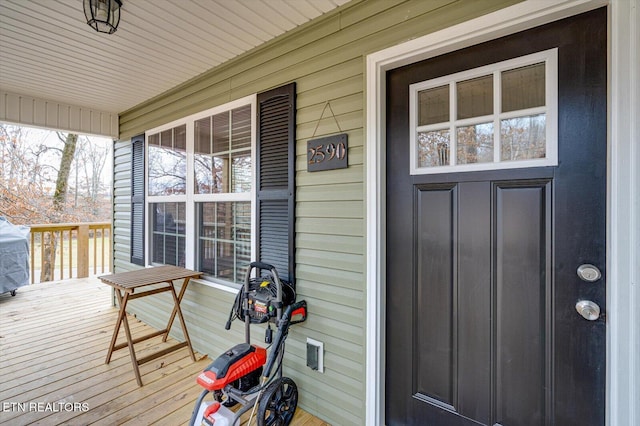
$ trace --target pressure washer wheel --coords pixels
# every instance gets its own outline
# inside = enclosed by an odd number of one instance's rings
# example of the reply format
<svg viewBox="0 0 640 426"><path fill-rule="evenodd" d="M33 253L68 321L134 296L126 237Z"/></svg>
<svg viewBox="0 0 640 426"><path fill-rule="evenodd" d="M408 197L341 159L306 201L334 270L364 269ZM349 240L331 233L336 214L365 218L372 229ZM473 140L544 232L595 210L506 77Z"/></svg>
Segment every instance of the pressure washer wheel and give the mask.
<svg viewBox="0 0 640 426"><path fill-rule="evenodd" d="M289 425L292 420L297 407L298 397L298 392L297 387L294 381L287 377L281 377L276 380L266 388L260 400L258 410L257 422L258 426Z"/></svg>

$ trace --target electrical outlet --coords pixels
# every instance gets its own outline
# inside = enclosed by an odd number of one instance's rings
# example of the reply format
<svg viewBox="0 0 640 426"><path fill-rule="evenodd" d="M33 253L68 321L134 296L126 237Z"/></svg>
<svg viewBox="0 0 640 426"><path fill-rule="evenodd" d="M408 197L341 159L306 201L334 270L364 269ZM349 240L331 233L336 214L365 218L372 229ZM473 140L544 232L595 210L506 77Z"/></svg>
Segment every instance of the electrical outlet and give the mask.
<svg viewBox="0 0 640 426"><path fill-rule="evenodd" d="M323 374L324 370L323 354L324 355L323 343L307 337L307 366Z"/></svg>

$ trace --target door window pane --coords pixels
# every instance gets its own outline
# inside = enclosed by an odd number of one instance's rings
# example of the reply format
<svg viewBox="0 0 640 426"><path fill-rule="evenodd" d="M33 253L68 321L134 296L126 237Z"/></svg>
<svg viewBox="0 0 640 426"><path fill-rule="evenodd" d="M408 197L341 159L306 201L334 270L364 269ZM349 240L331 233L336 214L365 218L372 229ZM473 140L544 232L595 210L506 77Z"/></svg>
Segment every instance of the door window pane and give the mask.
<svg viewBox="0 0 640 426"><path fill-rule="evenodd" d="M440 123L449 121L449 109L450 105L449 94L449 85L428 89L418 92L418 112L419 116L418 125L420 126Z"/></svg>
<svg viewBox="0 0 640 426"><path fill-rule="evenodd" d="M501 72L502 90L502 112L507 112L537 107L545 105L545 63L536 64L505 71Z"/></svg>
<svg viewBox="0 0 640 426"><path fill-rule="evenodd" d="M418 132L418 146L417 159L418 167L431 167L449 165L450 133L448 129L443 130L424 132Z"/></svg>
<svg viewBox="0 0 640 426"><path fill-rule="evenodd" d="M511 161L546 158L546 128L545 124L546 118L544 114L528 116L509 119L501 121L501 161Z"/></svg>
<svg viewBox="0 0 640 426"><path fill-rule="evenodd" d="M459 82L456 84L457 94L457 119L464 119L489 115L493 115L493 76L490 75Z"/></svg>
<svg viewBox="0 0 640 426"><path fill-rule="evenodd" d="M456 160L458 164L484 163L493 161L493 130L494 128L493 123L484 123L482 124L460 127L457 128L457 155Z"/></svg>

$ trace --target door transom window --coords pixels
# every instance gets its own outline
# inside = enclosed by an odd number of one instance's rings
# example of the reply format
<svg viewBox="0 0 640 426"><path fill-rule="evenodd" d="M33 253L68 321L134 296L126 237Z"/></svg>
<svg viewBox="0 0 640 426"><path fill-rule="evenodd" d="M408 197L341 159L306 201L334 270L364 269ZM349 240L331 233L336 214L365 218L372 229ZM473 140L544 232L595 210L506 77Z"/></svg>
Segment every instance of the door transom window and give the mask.
<svg viewBox="0 0 640 426"><path fill-rule="evenodd" d="M424 174L550 166L557 165L557 48L410 85L410 174Z"/></svg>

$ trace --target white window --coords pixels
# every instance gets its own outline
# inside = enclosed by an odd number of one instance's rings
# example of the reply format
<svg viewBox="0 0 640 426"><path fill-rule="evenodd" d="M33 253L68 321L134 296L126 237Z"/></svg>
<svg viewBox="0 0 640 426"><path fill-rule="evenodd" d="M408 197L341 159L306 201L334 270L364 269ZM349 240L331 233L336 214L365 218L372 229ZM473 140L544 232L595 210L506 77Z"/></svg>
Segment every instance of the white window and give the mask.
<svg viewBox="0 0 640 426"><path fill-rule="evenodd" d="M557 48L546 51L410 85L410 174L425 174L549 166L557 165Z"/></svg>
<svg viewBox="0 0 640 426"><path fill-rule="evenodd" d="M146 132L147 160L147 211L149 238L147 245L147 258L153 264L171 264L199 270L215 280L238 283L242 281L244 272L254 255L256 225L255 220L255 95L190 116Z"/></svg>

